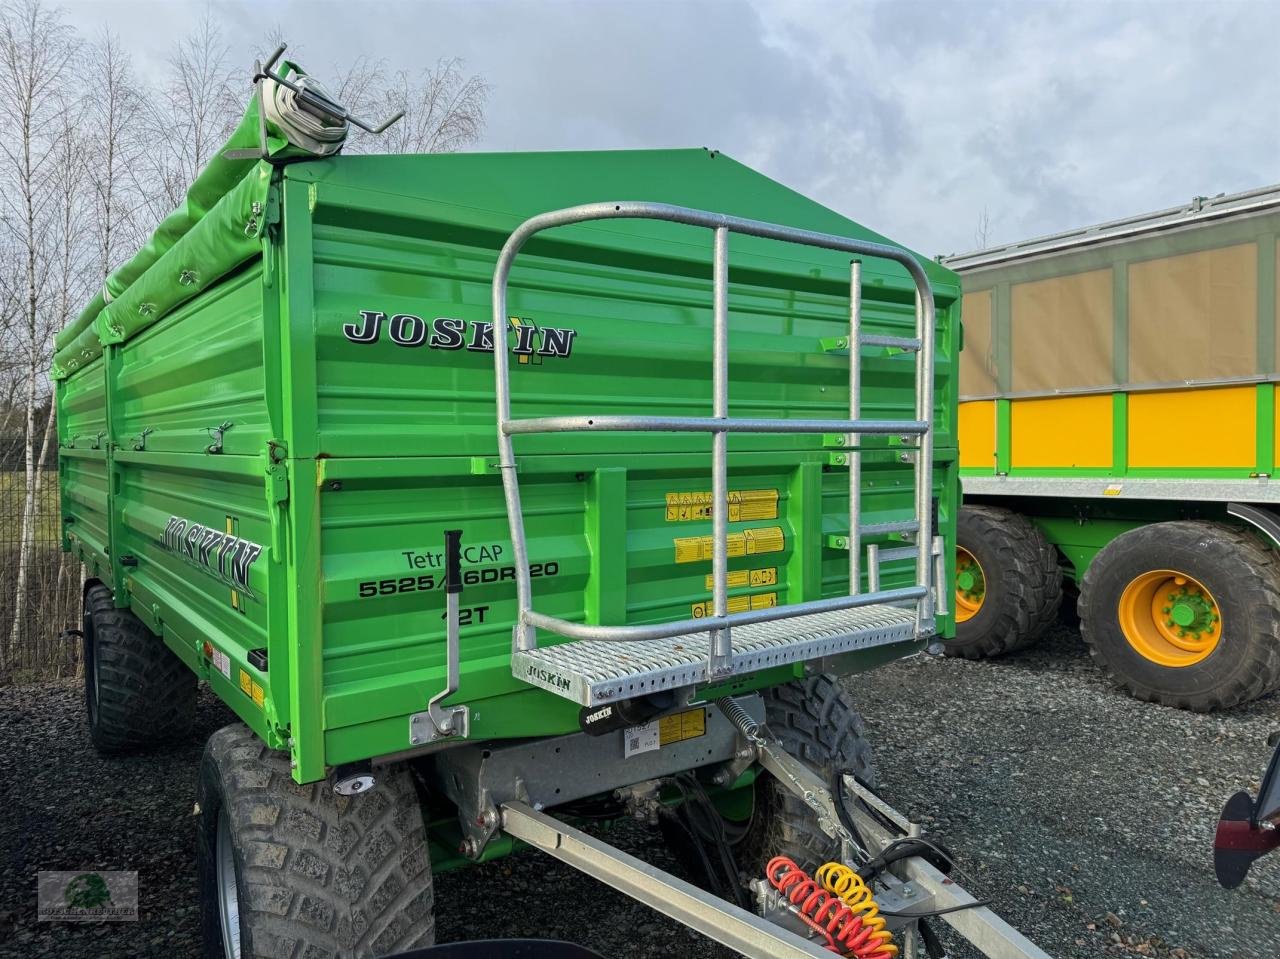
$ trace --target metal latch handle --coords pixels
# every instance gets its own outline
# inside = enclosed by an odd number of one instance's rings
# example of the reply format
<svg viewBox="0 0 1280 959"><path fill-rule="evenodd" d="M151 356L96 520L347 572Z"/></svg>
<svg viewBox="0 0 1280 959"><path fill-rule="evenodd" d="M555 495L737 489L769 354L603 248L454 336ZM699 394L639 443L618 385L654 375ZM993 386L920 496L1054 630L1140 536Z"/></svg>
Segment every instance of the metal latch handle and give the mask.
<svg viewBox="0 0 1280 959"><path fill-rule="evenodd" d="M461 565L461 543L462 529L445 530L444 536L445 540L445 590L447 594L460 594L462 590Z"/></svg>
<svg viewBox="0 0 1280 959"><path fill-rule="evenodd" d="M414 745L421 745L443 739L468 737L469 732L469 709L466 705L444 706L443 702L457 691L460 685L460 617L459 598L463 588L461 569L461 547L462 529L453 529L444 532L444 564L446 604L446 686L430 698L426 713L417 713L410 717L410 742Z"/></svg>

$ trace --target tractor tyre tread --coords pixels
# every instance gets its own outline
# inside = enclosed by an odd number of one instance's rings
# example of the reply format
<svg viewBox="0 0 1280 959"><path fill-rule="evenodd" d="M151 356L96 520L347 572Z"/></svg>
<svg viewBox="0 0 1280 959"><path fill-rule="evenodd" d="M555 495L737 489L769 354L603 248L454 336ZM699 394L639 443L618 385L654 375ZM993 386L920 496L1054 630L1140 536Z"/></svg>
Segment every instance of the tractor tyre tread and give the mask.
<svg viewBox="0 0 1280 959"><path fill-rule="evenodd" d="M772 688L765 693L767 726L786 751L816 771L829 786L839 774L852 773L868 787L875 788L877 781L863 720L850 703L833 676L818 675ZM761 776L756 783L756 807L751 826L741 845L738 865L753 875L762 875L767 860L778 855L786 855L808 871L839 856L839 844L820 829L815 813L798 796L770 776Z"/></svg>
<svg viewBox="0 0 1280 959"><path fill-rule="evenodd" d="M1079 604L1082 636L1095 663L1114 684L1139 700L1201 713L1244 704L1280 688L1280 554L1247 529L1225 523L1189 520L1158 523L1136 528L1110 541L1091 562L1082 582ZM1116 607L1124 587L1142 567L1155 569L1171 551L1180 557L1171 565L1194 565L1199 568L1182 570L1201 581L1211 577L1218 581L1207 586L1223 609L1224 635L1214 653L1200 663L1179 668L1163 667L1140 658L1123 636ZM1244 628L1231 629L1236 619L1245 620Z"/></svg>
<svg viewBox="0 0 1280 959"><path fill-rule="evenodd" d="M206 746L199 780L201 898L207 955L212 959L222 959L215 853L219 811L227 808L238 877L242 955L248 959L368 959L433 944L435 930L432 872L420 797L413 775L406 766L381 767L373 789L358 796L337 795L328 781L299 785L292 779L288 755L272 749L244 725L236 723L215 732Z"/></svg>
<svg viewBox="0 0 1280 959"><path fill-rule="evenodd" d="M965 623L957 623L957 637L943 644L946 656L975 660L995 657L1026 648L1041 638L1056 618L1063 596L1063 579L1056 550L1037 527L1024 516L1002 508L987 506L964 506L959 514L957 543L973 553L979 549L985 557L977 557L987 581L983 608Z"/></svg>
<svg viewBox="0 0 1280 959"><path fill-rule="evenodd" d="M85 592L86 617L92 620L91 640L86 642L86 685L91 685L96 674L96 706L89 707L91 741L98 752L105 755L127 753L188 738L194 724L198 680L192 670L129 610L115 607L111 590L103 583L93 583ZM95 696L94 687L86 690L87 699Z"/></svg>

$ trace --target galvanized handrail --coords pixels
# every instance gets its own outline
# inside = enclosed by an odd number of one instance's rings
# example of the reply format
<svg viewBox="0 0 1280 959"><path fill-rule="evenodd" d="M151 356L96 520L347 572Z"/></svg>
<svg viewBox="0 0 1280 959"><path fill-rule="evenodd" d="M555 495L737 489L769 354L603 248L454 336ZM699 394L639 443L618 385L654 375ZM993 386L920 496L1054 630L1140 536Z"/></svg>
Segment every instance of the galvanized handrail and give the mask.
<svg viewBox="0 0 1280 959"><path fill-rule="evenodd" d="M902 248L666 204L625 201L588 204L540 214L525 221L509 236L498 257L492 287L495 382L499 460L510 529L519 610L512 643L519 652L535 649L538 627L574 639L629 641L664 638L698 631L710 632L709 670L713 675L725 672L732 657L731 627L874 604L915 600L917 636L932 624L935 605L929 582L934 575L931 505L932 475L932 430L935 312L932 289L922 266L914 256ZM621 218L662 220L713 230L713 417L575 416L512 419L507 348L507 287L513 262L527 240L543 230L590 221ZM592 430L698 432L712 433L713 615L703 619L645 626L607 626L576 623L536 612L532 607L530 572L512 437L517 434ZM859 348L874 341L860 332L860 263L851 266L850 363L850 399L848 420L729 419L728 409L728 233L735 233L891 260L904 265L915 283L915 340L895 339L894 345L916 348L915 420L860 420ZM734 613L727 613L727 543L728 537L727 434L731 432L784 433L846 433L850 439L850 596ZM860 475L857 437L864 433L919 436L914 461L917 586L860 594L859 549Z"/></svg>
<svg viewBox="0 0 1280 959"><path fill-rule="evenodd" d="M563 416L508 420L503 429L508 435L551 432L596 431L704 432L785 433L791 434L841 432L876 434L922 434L928 430L928 423L921 421L879 420L775 419L733 419L713 417L593 416Z"/></svg>

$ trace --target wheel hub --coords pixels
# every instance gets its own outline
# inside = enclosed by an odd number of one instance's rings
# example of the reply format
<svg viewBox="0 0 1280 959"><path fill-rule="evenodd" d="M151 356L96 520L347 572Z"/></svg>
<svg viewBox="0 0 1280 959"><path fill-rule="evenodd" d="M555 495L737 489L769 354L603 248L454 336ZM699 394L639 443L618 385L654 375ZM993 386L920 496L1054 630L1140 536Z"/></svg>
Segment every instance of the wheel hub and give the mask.
<svg viewBox="0 0 1280 959"><path fill-rule="evenodd" d="M1154 570L1135 577L1124 590L1120 600L1118 613L1122 631L1129 644L1143 657L1160 665L1175 668L1193 665L1207 658L1219 644L1222 633L1221 613L1211 592L1198 580L1177 570Z"/></svg>
<svg viewBox="0 0 1280 959"><path fill-rule="evenodd" d="M981 566L969 551L961 547L956 548L956 590L955 597L957 622L965 622L978 613L985 599L985 577Z"/></svg>
<svg viewBox="0 0 1280 959"><path fill-rule="evenodd" d="M1215 605L1205 593L1198 591L1190 592L1185 584L1178 591L1166 594L1166 599L1169 605L1163 606L1161 612L1167 614L1166 627L1176 629L1195 638L1199 638L1200 633L1213 631L1218 618Z"/></svg>

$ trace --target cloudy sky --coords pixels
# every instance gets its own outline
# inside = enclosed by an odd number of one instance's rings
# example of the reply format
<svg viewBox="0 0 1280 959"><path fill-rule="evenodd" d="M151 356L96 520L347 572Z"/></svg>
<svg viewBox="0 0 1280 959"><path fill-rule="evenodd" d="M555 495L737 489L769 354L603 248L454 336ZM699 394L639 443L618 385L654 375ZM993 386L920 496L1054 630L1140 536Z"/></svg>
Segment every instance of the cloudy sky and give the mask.
<svg viewBox="0 0 1280 959"><path fill-rule="evenodd" d="M719 0L388 2L215 2L176 0L63 0L70 20L88 35L108 24L137 52L139 69L157 63L210 5L231 49L247 61L268 28L277 25L307 68L323 79L326 68L367 54L410 69L456 55L493 86L482 150L711 146L876 229L929 255L972 249L984 209L994 244L1186 202L1189 198L1280 182L1280 72L1275 68L1280 2L1268 2L943 2L820 3Z"/></svg>

